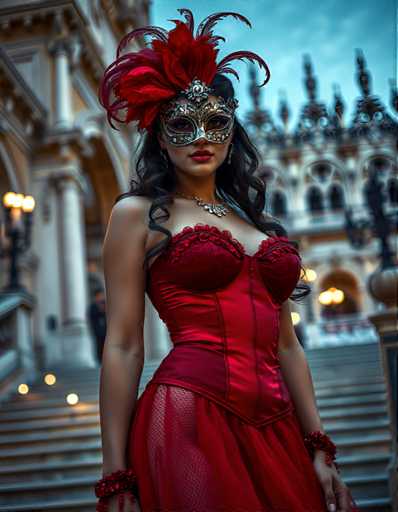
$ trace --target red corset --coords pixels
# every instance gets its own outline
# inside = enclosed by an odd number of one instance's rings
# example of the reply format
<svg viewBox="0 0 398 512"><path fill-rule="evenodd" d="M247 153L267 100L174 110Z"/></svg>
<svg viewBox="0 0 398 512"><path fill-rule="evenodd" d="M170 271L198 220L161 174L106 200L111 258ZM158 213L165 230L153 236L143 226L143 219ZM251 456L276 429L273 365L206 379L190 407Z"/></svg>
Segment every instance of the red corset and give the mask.
<svg viewBox="0 0 398 512"><path fill-rule="evenodd" d="M167 249L151 264L147 292L160 317L167 326L174 346L156 371L150 382L174 384L199 392L239 415L242 419L258 427L277 419L291 410L292 404L289 393L282 378L278 357L279 318L281 305L291 294L298 281L301 268L301 256L286 236L269 237L261 241L255 254L249 256L239 241L227 230L220 230L215 226L199 223L192 227L188 226L173 236Z"/></svg>

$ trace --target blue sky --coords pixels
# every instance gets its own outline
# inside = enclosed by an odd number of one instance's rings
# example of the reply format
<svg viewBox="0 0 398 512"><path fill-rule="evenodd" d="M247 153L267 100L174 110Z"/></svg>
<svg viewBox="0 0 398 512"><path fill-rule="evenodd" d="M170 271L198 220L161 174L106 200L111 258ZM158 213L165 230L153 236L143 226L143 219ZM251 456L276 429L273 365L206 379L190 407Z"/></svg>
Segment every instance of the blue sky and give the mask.
<svg viewBox="0 0 398 512"><path fill-rule="evenodd" d="M396 49L396 0L225 0L195 0L152 0L151 23L169 29L175 26L167 20L181 17L176 9L184 7L193 10L196 26L207 15L217 11L236 11L246 16L252 22L252 29L231 17L220 21L214 32L227 38L227 43L220 42L220 57L237 50L249 50L260 54L271 68L271 79L261 90L262 106L270 110L275 118L278 108L280 90L285 91L291 111L291 126L295 124L300 109L306 97L303 85L303 54L310 54L315 74L318 80L318 97L330 106L333 98L333 84L339 84L345 103L345 121L350 120L359 91L356 81L355 48L362 49L372 76L372 92L382 98L384 104L390 104L389 79L396 79L397 60ZM240 104L239 113L242 118L251 105L248 89L248 65L235 61L234 66L240 74L240 83L231 75ZM259 71L259 78L264 75Z"/></svg>

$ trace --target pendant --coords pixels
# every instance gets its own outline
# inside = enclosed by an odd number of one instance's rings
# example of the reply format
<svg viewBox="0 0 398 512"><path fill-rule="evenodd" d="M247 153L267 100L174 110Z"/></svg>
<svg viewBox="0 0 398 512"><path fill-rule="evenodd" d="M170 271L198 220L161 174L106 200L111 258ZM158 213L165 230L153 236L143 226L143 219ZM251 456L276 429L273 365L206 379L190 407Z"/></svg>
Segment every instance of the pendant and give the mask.
<svg viewBox="0 0 398 512"><path fill-rule="evenodd" d="M199 198L196 198L197 202L198 205L202 207L209 212L209 213L214 214L219 217L225 216L228 212L228 208L221 204L218 204L206 203Z"/></svg>

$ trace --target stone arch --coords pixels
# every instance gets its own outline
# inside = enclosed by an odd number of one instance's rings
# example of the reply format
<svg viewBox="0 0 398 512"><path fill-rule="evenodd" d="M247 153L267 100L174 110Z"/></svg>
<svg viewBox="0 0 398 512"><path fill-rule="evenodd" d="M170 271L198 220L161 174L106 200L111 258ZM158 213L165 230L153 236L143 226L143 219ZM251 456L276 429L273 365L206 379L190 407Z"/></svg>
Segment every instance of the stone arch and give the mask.
<svg viewBox="0 0 398 512"><path fill-rule="evenodd" d="M356 276L349 270L342 268L337 268L330 271L320 278L319 285L319 291L327 290L328 288L333 287L340 289L344 292L344 299L341 304L331 305L320 305L320 316L325 319L329 319L344 315L356 314L360 312L362 308L361 295L361 290Z"/></svg>
<svg viewBox="0 0 398 512"><path fill-rule="evenodd" d="M109 146L102 137L91 137L89 140L89 151L82 158L82 165L86 180L88 183L88 193L85 204L86 223L100 225L104 228L106 225L116 196L120 194L123 188L121 185L122 177L121 175L122 171L121 164L116 166L114 157L109 150Z"/></svg>
<svg viewBox="0 0 398 512"><path fill-rule="evenodd" d="M389 163L391 167L396 169L396 156L393 152L385 150L379 150L377 151L367 152L359 161L357 165L361 173L362 177L366 177L369 171L369 167L372 161L379 159L383 159Z"/></svg>
<svg viewBox="0 0 398 512"><path fill-rule="evenodd" d="M366 186L371 172L377 173L377 177L382 186L385 195L386 201L393 205L398 203L393 200L397 201L396 196L398 192L397 190L398 170L395 160L389 153L383 152L376 152L366 156L368 157L363 162L361 172L361 191L363 199L366 203Z"/></svg>
<svg viewBox="0 0 398 512"><path fill-rule="evenodd" d="M321 158L316 160L308 161L303 170L304 174L307 178L309 183L316 183L321 188L327 188L332 181L341 181L341 178L344 174L344 165L338 160L331 157Z"/></svg>

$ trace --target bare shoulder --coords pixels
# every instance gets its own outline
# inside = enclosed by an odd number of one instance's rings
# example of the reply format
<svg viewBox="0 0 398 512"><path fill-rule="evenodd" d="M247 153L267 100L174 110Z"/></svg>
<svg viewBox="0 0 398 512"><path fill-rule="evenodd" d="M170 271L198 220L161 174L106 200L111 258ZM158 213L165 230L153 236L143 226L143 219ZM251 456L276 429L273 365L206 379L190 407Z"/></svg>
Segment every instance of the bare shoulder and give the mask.
<svg viewBox="0 0 398 512"><path fill-rule="evenodd" d="M147 197L141 196L126 196L121 199L113 205L112 210L112 214L118 216L118 218L127 218L132 219L136 221L140 221L140 219L145 219L149 209L151 202Z"/></svg>
<svg viewBox="0 0 398 512"><path fill-rule="evenodd" d="M149 199L143 196L126 196L113 205L109 224L115 229L119 228L125 232L125 236L128 233L134 237L135 239L140 238L146 239L148 231L148 214L151 203Z"/></svg>
<svg viewBox="0 0 398 512"><path fill-rule="evenodd" d="M105 259L114 258L119 259L122 253L136 256L139 260L145 252L146 242L148 234L148 212L151 203L148 198L140 196L125 196L113 205L109 219L104 240L103 252Z"/></svg>

